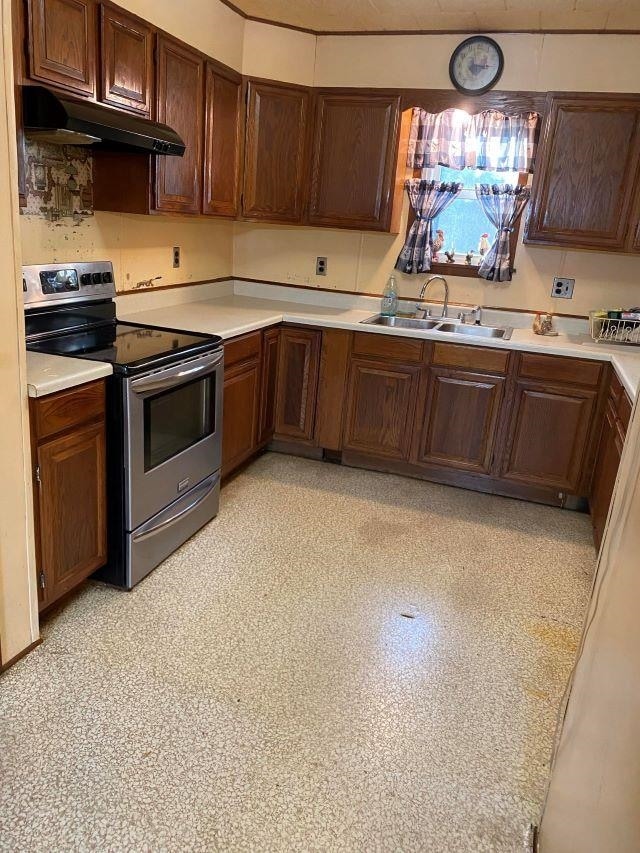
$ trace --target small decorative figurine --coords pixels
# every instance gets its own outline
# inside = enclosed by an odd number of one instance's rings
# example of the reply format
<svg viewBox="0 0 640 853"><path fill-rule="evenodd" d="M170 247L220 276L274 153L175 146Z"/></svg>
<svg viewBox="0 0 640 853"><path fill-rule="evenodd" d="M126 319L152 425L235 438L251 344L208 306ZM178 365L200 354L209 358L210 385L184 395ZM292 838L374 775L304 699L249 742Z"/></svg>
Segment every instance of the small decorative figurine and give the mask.
<svg viewBox="0 0 640 853"><path fill-rule="evenodd" d="M490 250L490 245L488 239L489 236L488 233L483 233L481 236L478 249L480 256L482 257Z"/></svg>
<svg viewBox="0 0 640 853"><path fill-rule="evenodd" d="M473 263L474 252L470 249L467 253L465 257L465 263L470 267Z"/></svg>
<svg viewBox="0 0 640 853"><path fill-rule="evenodd" d="M445 251L445 255L447 260L447 263L455 263L455 249L453 249Z"/></svg>
<svg viewBox="0 0 640 853"><path fill-rule="evenodd" d="M553 336L557 336L557 332L553 330L553 316L547 313L545 314L537 313L534 319L533 326L534 333L538 335Z"/></svg>
<svg viewBox="0 0 640 853"><path fill-rule="evenodd" d="M438 253L442 248L444 244L444 231L441 229L437 229L435 237L432 242L432 259L434 262L438 262Z"/></svg>

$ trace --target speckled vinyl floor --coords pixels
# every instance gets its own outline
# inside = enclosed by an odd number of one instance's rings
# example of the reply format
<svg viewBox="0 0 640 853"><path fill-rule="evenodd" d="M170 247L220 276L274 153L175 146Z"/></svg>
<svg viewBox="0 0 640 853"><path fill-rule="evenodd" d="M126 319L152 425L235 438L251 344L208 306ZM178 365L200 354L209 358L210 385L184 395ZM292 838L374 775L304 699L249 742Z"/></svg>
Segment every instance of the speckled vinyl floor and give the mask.
<svg viewBox="0 0 640 853"><path fill-rule="evenodd" d="M595 562L587 516L401 478L268 454L225 488L220 516L129 594L92 583L44 627L44 645L0 678L0 850L5 851L412 851L522 851L528 822L536 819L544 791L557 709L574 656Z"/></svg>

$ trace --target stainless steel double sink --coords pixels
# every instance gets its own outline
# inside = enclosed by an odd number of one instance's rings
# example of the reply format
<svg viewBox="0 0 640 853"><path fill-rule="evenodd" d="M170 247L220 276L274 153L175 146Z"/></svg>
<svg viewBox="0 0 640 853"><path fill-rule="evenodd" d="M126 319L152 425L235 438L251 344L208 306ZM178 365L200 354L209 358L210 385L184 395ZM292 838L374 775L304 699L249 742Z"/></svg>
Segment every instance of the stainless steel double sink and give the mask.
<svg viewBox="0 0 640 853"><path fill-rule="evenodd" d="M385 316L378 314L360 322L364 324L409 329L423 330L460 335L462 337L472 337L490 339L510 340L514 328L480 325L466 325L459 321L455 321L450 318L430 318L420 319L411 317L395 316Z"/></svg>

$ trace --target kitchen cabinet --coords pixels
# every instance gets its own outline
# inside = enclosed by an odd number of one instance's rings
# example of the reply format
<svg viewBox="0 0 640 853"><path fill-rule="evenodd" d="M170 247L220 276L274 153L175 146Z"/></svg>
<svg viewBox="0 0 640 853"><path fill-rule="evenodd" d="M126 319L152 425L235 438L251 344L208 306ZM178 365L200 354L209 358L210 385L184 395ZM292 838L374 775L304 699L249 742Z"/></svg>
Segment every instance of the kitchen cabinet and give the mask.
<svg viewBox="0 0 640 853"><path fill-rule="evenodd" d="M204 94L204 63L200 54L165 36L159 36L157 46L157 120L173 128L185 142L186 149L183 157L157 155L156 160L156 210L171 212L198 213L201 209Z"/></svg>
<svg viewBox="0 0 640 853"><path fill-rule="evenodd" d="M538 154L533 186L531 208L525 239L527 243L619 252L638 250L638 207L635 202L640 192L638 165L640 150L640 96L579 94L549 96L548 113Z"/></svg>
<svg viewBox="0 0 640 853"><path fill-rule="evenodd" d="M81 583L91 574L107 562L106 522L106 454L105 431L105 382L101 380L30 401L30 410L34 475L34 500L38 589L40 610L45 609Z"/></svg>
<svg viewBox="0 0 640 853"><path fill-rule="evenodd" d="M313 445L318 383L319 363L322 335L321 331L306 328L284 327L280 335L280 348L278 364L275 421L275 438L288 442L293 440L303 444Z"/></svg>
<svg viewBox="0 0 640 853"><path fill-rule="evenodd" d="M326 329L323 331L320 363L315 435L318 446L329 451L340 451L342 447L344 416L346 405L347 384L353 337L353 332L340 329Z"/></svg>
<svg viewBox="0 0 640 853"><path fill-rule="evenodd" d="M315 97L316 105L308 222L313 225L352 228L364 230L389 230L394 197L395 170L398 153L398 136L401 112L399 96L359 94L335 94L328 91L319 91Z"/></svg>
<svg viewBox="0 0 640 853"><path fill-rule="evenodd" d="M261 397L261 374L262 332L254 332L231 340L224 345L225 361L223 398L222 461L222 476L226 477L256 452L258 448L258 428Z"/></svg>
<svg viewBox="0 0 640 853"><path fill-rule="evenodd" d="M310 91L306 88L283 84L276 84L248 81L243 203L242 213L246 218L278 222L301 223L303 217Z"/></svg>
<svg viewBox="0 0 640 853"><path fill-rule="evenodd" d="M202 213L235 218L239 212L239 181L241 134L243 117L242 106L242 79L240 75L209 61L205 70L205 145Z"/></svg>
<svg viewBox="0 0 640 853"><path fill-rule="evenodd" d="M101 76L100 89L100 97L103 102L112 106L129 110L147 117L151 115L153 102L154 60L154 31L149 25L115 7L101 4L100 15Z"/></svg>
<svg viewBox="0 0 640 853"><path fill-rule="evenodd" d="M263 446L273 438L275 431L277 383L278 377L278 363L280 347L280 327L268 329L263 333L263 346L259 435L259 445Z"/></svg>
<svg viewBox="0 0 640 853"><path fill-rule="evenodd" d="M97 52L96 3L92 0L28 0L28 71L31 79L63 89L80 96L96 97L96 60Z"/></svg>

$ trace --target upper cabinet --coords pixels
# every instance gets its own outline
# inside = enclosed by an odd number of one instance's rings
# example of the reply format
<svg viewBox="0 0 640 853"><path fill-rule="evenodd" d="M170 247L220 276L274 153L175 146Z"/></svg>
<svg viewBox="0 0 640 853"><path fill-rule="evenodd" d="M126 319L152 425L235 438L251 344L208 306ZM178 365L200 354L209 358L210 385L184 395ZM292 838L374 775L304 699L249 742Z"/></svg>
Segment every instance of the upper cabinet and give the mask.
<svg viewBox="0 0 640 853"><path fill-rule="evenodd" d="M77 95L96 97L96 6L93 0L28 0L28 30L29 76L34 80L63 88Z"/></svg>
<svg viewBox="0 0 640 853"><path fill-rule="evenodd" d="M317 94L310 194L309 224L376 230L390 230L400 119L400 97L359 94L337 94L325 91Z"/></svg>
<svg viewBox="0 0 640 853"><path fill-rule="evenodd" d="M207 62L205 76L205 146L202 213L235 218L239 212L239 176L242 121L242 77L211 62Z"/></svg>
<svg viewBox="0 0 640 853"><path fill-rule="evenodd" d="M640 98L629 96L584 94L567 96L553 94L549 99L549 109L537 161L531 209L526 236L527 243L613 251L638 251L640 242L637 235L637 206L635 200L639 193L638 168L640 149Z"/></svg>
<svg viewBox="0 0 640 853"><path fill-rule="evenodd" d="M151 113L153 96L153 43L154 33L151 27L113 7L101 5L101 27L100 34L102 71L100 95L104 103L134 111L148 117Z"/></svg>
<svg viewBox="0 0 640 853"><path fill-rule="evenodd" d="M183 157L169 156L157 156L156 169L156 208L163 211L197 213L201 210L204 80L204 63L200 55L181 44L163 36L159 36L157 51L157 120L173 128L183 139L186 149Z"/></svg>
<svg viewBox="0 0 640 853"><path fill-rule="evenodd" d="M248 85L243 215L248 218L280 222L297 223L302 221L304 209L304 192L310 94L308 89L284 84L275 85L250 81Z"/></svg>

